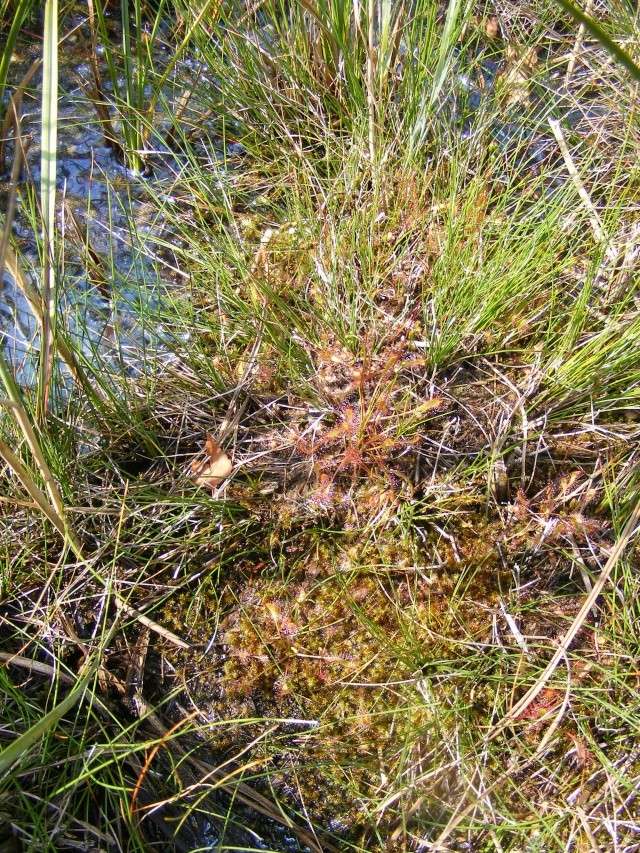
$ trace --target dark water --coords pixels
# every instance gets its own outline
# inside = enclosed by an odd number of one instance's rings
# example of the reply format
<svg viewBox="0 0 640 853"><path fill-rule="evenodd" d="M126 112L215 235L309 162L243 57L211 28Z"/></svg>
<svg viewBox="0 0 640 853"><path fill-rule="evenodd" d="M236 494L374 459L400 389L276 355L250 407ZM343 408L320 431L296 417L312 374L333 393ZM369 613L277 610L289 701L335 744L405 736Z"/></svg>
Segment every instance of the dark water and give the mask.
<svg viewBox="0 0 640 853"><path fill-rule="evenodd" d="M57 239L64 248L64 270L60 265L57 276L59 317L89 359L97 354L114 370L135 375L150 356L171 358L163 344L164 330L155 321L146 326L144 318L153 316L164 294L182 285L184 279L169 248L157 246L159 240L172 243L162 216L158 215L157 203L176 204L170 192L177 166L164 150L155 155L153 178L146 178L129 170L106 143L93 106L79 84L90 79L90 66L81 58L89 40L76 36L77 45L67 42L60 58L60 83L57 178ZM40 284L41 268L38 244L23 200L29 186L37 197L40 181L40 108L39 99L41 75L36 75L23 102L22 133L29 146L26 166L21 176L18 212L13 225L13 234L23 273L36 285ZM32 383L39 344L37 323L24 295L8 271L4 274L0 295L0 326L5 350L21 384ZM26 47L11 67L11 79L19 81L34 57ZM7 169L11 162L14 145L8 144ZM157 128L163 130L162 117Z"/></svg>

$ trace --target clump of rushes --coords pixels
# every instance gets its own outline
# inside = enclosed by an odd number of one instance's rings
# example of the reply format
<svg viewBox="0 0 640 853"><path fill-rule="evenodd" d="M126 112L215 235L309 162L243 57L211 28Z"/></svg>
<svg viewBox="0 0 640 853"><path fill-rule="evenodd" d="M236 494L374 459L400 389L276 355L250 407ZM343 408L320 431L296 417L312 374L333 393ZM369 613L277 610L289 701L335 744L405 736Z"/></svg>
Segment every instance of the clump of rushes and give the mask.
<svg viewBox="0 0 640 853"><path fill-rule="evenodd" d="M175 73L190 47L193 28L208 14L215 15L220 0L208 0L195 11L191 27L184 28L171 14L170 3L145 3L140 0L121 0L119 22L112 21L109 2L103 0L87 0L87 21L91 45L89 59L92 81L82 81L84 93L92 102L107 145L112 148L127 166L137 173L152 174L152 156L163 148L183 120L190 100L190 91L180 92L177 102L171 104ZM170 52L165 39L169 26L173 27Z"/></svg>
<svg viewBox="0 0 640 853"><path fill-rule="evenodd" d="M177 9L179 51L192 40L203 79L194 96L216 126L174 127L172 142L181 152L170 181L152 190L166 229L154 250L185 283L136 318L163 338L162 357L141 356L141 378L121 377L95 355L96 400L70 397L23 447L17 421L2 419L2 436L29 468L30 498L5 470L2 632L14 663L0 671L4 693L3 730L30 743L3 781L0 811L32 845L108 845L143 851L150 843L192 850L214 842L238 849L339 849L376 853L437 848L502 850L631 849L637 832L638 740L636 613L640 552L632 542L566 648L561 643L594 588L639 494L636 447L639 434L638 202L636 92L606 54L550 2L485 9L460 4L311 2L246 7L158 3L151 25ZM130 4L129 37L140 40L113 103L140 118L148 82L157 105L163 73L151 62L139 4ZM198 489L190 464L209 436L234 465L226 481ZM94 648L103 652L78 714L63 704ZM47 488L62 498L58 530L35 513L30 500ZM637 38L637 22L617 8L602 21L610 32ZM126 146L139 155L151 137L144 121ZM58 715L36 748L37 721L53 708ZM66 524L86 559L66 553ZM148 621L113 606L114 591ZM509 715L521 696L540 687L523 711ZM560 647L565 656L549 678L544 672ZM277 834L271 819L297 826Z"/></svg>

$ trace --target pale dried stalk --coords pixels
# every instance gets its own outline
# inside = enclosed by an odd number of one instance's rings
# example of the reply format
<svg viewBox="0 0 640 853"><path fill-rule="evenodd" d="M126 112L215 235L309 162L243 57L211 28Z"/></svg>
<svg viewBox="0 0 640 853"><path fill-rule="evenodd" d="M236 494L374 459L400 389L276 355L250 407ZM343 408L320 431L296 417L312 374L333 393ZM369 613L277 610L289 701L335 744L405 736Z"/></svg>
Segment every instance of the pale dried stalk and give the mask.
<svg viewBox="0 0 640 853"><path fill-rule="evenodd" d="M53 375L53 365L55 345L56 299L55 286L55 224L57 149L58 82L58 0L48 0L45 4L44 21L41 141L41 172L40 203L41 207L43 254L42 295L45 308L41 336L38 412L40 420L43 424L48 409Z"/></svg>
<svg viewBox="0 0 640 853"><path fill-rule="evenodd" d="M585 32L585 24L581 23L578 29L575 42L568 63L564 81L565 89L569 86L570 81L574 71L578 55L581 51ZM587 0L584 11L586 15L590 15L593 8L593 0Z"/></svg>
<svg viewBox="0 0 640 853"><path fill-rule="evenodd" d="M0 652L0 662L6 665L10 665L31 671L30 672L48 676L53 680L58 679L62 682L70 685L75 683L75 679L66 673L56 669L52 666L20 655L4 652Z"/></svg>
<svg viewBox="0 0 640 853"><path fill-rule="evenodd" d="M571 179L588 214L591 228L596 241L603 246L607 244L607 238L599 215L581 179L570 152L563 134L559 121L549 118L549 124L559 147ZM608 258L612 251L611 247L607 247L606 253Z"/></svg>
<svg viewBox="0 0 640 853"><path fill-rule="evenodd" d="M117 608L127 615L132 617L138 622L182 649L189 649L190 645L175 634L152 620L129 605L120 597L116 595L115 600Z"/></svg>
<svg viewBox="0 0 640 853"><path fill-rule="evenodd" d="M612 549L605 565L602 570L598 579L566 633L549 663L533 685L493 729L490 736L494 737L507 726L523 714L544 688L560 663L566 656L569 648L580 630L601 593L630 540L636 531L636 527L640 518L640 499L632 512L619 538Z"/></svg>

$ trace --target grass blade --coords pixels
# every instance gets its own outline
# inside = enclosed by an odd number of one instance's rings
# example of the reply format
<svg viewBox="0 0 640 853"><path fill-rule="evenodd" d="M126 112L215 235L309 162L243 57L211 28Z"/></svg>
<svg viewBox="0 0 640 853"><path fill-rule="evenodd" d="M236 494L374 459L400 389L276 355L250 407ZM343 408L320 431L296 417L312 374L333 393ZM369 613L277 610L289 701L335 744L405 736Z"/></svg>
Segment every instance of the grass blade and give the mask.
<svg viewBox="0 0 640 853"><path fill-rule="evenodd" d="M6 37L6 41L0 53L0 102L2 102L7 80L8 71L14 47L18 38L22 25L31 11L32 5L31 0L22 0L17 3L13 13L13 17L9 31Z"/></svg>
<svg viewBox="0 0 640 853"><path fill-rule="evenodd" d="M447 10L443 31L439 41L438 54L429 97L419 111L413 128L411 141L413 150L417 150L422 143L426 134L428 118L432 111L442 90L453 54L453 49L456 42L463 4L463 0L450 0Z"/></svg>
<svg viewBox="0 0 640 853"><path fill-rule="evenodd" d="M27 751L43 737L54 728L63 715L81 699L87 687L88 682L92 674L92 669L80 680L76 684L69 694L41 719L19 737L0 752L0 774L8 771L21 757Z"/></svg>
<svg viewBox="0 0 640 853"><path fill-rule="evenodd" d="M450 0L446 16L444 28L439 47L437 63L431 92L429 102L431 106L435 103L442 89L446 75L449 62L456 39L457 27L460 16L460 12L463 4L461 0Z"/></svg>
<svg viewBox="0 0 640 853"><path fill-rule="evenodd" d="M56 307L54 255L55 247L56 161L57 137L58 59L58 0L47 0L45 11L43 56L41 168L41 203L43 254L43 299L45 307L40 359L39 390L39 411L42 419L48 407L54 351Z"/></svg>
<svg viewBox="0 0 640 853"><path fill-rule="evenodd" d="M602 26L592 17L573 4L570 0L556 0L556 2L592 35L611 55L614 59L628 71L635 80L640 81L640 67L633 59L628 52L615 42Z"/></svg>
<svg viewBox="0 0 640 853"><path fill-rule="evenodd" d="M64 520L54 508L35 482L31 474L11 448L4 442L0 440L0 455L9 466L42 513L53 525L64 538L66 533Z"/></svg>

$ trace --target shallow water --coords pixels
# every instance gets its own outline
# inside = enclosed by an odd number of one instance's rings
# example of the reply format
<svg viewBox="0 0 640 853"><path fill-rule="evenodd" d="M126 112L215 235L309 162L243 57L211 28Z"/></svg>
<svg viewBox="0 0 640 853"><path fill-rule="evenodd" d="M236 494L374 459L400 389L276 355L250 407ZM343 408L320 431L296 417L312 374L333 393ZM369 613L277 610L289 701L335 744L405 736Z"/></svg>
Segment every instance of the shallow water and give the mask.
<svg viewBox="0 0 640 853"><path fill-rule="evenodd" d="M154 159L154 175L147 179L126 168L105 141L93 107L80 86L80 80L87 80L91 70L82 55L89 42L77 35L75 43L67 44L60 58L60 86L57 177L57 223L59 244L64 248L64 259L59 259L57 280L59 315L88 358L98 354L112 369L135 375L149 355L163 355L162 330L155 325L147 329L143 318L151 314L166 291L180 285L181 278L166 251L159 255L157 240L166 236L164 223L155 211L158 198L172 201L162 193L170 186L175 166L162 151ZM38 286L40 275L39 247L24 206L24 194L30 185L36 192L40 182L40 95L41 77L38 73L23 104L22 135L29 143L26 167L21 175L18 212L13 225L14 246L18 250L22 271ZM24 295L8 271L4 273L0 306L0 326L5 348L20 383L29 385L33 380L39 345L37 323ZM26 48L12 65L11 78L19 82L33 58ZM13 154L11 142L8 147L8 168Z"/></svg>

